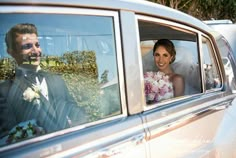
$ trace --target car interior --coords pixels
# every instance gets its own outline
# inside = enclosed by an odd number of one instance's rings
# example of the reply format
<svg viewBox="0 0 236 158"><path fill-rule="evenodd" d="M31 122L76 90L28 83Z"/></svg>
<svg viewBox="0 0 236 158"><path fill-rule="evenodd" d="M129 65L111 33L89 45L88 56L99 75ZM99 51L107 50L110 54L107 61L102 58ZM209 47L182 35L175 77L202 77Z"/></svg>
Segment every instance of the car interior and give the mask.
<svg viewBox="0 0 236 158"><path fill-rule="evenodd" d="M199 93L201 92L200 82L200 78L198 62L197 38L196 34L190 31L171 26L166 24L161 24L148 22L139 20L139 24L140 38L140 42L142 57L143 69L143 73L150 71L158 71L153 58L153 47L156 41L163 38L171 40L174 43L176 51L176 57L175 61L171 65L175 73L181 74L185 80L185 95L189 95Z"/></svg>

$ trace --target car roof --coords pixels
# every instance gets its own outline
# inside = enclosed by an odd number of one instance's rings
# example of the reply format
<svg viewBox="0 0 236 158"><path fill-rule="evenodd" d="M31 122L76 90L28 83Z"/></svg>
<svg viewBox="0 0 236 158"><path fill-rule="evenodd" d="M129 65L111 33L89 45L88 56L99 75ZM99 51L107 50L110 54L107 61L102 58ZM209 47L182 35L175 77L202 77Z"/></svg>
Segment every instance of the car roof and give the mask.
<svg viewBox="0 0 236 158"><path fill-rule="evenodd" d="M229 43L231 47L232 48L235 55L236 55L236 44L235 46L236 38L236 24L232 24L234 23L230 24L214 24L214 25L212 24L210 25L213 29L219 33L224 36Z"/></svg>
<svg viewBox="0 0 236 158"><path fill-rule="evenodd" d="M224 19L222 20L208 20L202 21L205 23L209 25L217 25L220 24L218 25L227 24L232 24L234 23L230 20L228 19Z"/></svg>
<svg viewBox="0 0 236 158"><path fill-rule="evenodd" d="M59 6L77 7L90 8L104 9L119 10L125 10L134 12L139 14L152 16L157 17L161 17L170 20L179 22L187 25L191 25L191 27L194 27L203 31L209 31L210 28L205 24L201 21L189 15L174 9L158 4L154 3L144 0L86 0L53 0L20 0L0 0L0 4L4 4L5 5L9 4L26 5L34 5Z"/></svg>

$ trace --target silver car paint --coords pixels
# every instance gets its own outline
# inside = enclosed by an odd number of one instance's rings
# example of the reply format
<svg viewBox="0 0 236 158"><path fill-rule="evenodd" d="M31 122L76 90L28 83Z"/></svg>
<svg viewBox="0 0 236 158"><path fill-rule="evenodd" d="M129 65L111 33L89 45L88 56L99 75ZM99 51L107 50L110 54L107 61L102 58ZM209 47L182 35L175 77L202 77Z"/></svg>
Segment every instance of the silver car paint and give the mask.
<svg viewBox="0 0 236 158"><path fill-rule="evenodd" d="M128 110L123 116L104 123L99 126L91 126L80 128L75 128L57 132L53 134L33 139L27 142L23 142L15 145L0 149L0 155L4 156L31 157L70 157L158 157L220 157L227 158L236 157L236 152L234 148L236 141L236 126L233 122L236 117L236 110L235 95L226 87L224 91L217 91L176 99L168 103L168 107L146 107L143 92L143 83L141 59L139 49L139 38L136 18L136 14L154 17L181 24L181 27L192 28L198 32L205 34L214 40L210 29L200 21L187 15L160 5L156 5L142 1L98 1L94 0L88 1L79 0L67 1L27 1L21 0L17 1L1 0L0 5L4 4L13 5L17 3L24 5L48 5L44 8L38 8L38 12L44 12L39 9L49 9L54 6L61 7L55 9L65 9L65 12L71 13L70 9L75 9L78 7L102 10L110 10L119 12L121 36L117 42L121 41L120 51L122 52L123 58L119 59L119 80L121 84L123 104ZM1 13L7 11L7 6L3 6L4 10L0 8ZM219 62L222 73L224 75L223 65ZM25 7L18 5L15 9ZM60 10L54 10L55 13L60 13ZM21 12L26 12L23 8ZM119 36L119 31L116 35ZM227 84L226 80L223 81ZM216 49L215 53L218 53Z"/></svg>

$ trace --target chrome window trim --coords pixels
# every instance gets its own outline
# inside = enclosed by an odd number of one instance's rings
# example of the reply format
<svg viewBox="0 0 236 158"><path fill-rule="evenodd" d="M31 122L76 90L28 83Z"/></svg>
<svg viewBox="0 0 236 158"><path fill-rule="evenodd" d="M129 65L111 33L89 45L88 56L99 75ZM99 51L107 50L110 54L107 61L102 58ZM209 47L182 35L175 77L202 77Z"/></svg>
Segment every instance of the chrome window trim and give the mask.
<svg viewBox="0 0 236 158"><path fill-rule="evenodd" d="M38 6L21 6L23 5L16 6L6 5L4 6L0 6L0 13L38 13L57 14L70 14L89 15L108 16L118 16L118 13L115 11L102 10L98 9L94 9L88 8L90 9L85 8L67 7L62 7Z"/></svg>
<svg viewBox="0 0 236 158"><path fill-rule="evenodd" d="M151 22L158 23L172 27L180 29L179 30L179 31L196 33L196 34L200 31L198 30L185 25L181 24L180 23L168 20L162 19L158 17L157 19L157 17L153 17L137 14L136 13L137 20L142 20Z"/></svg>
<svg viewBox="0 0 236 158"><path fill-rule="evenodd" d="M122 52L121 48L120 29L119 15L117 11L112 11L92 9L87 9L63 7L54 7L32 6L0 6L0 14L3 13L9 14L14 13L25 13L29 14L38 13L38 14L42 13L49 14L66 14L83 15L104 16L108 16L113 18L114 34L115 46L117 62L117 70L118 74L117 75L120 91L119 90L120 95L121 109L121 114L100 120L88 123L84 125L80 125L66 129L61 130L51 133L42 136L29 139L18 143L5 146L1 148L0 147L0 152L6 150L7 150L36 142L41 141L68 133L76 131L93 125L99 124L113 120L125 117L127 116L127 105L125 95L126 97L125 91L123 65Z"/></svg>
<svg viewBox="0 0 236 158"><path fill-rule="evenodd" d="M141 85L143 84L141 79L139 78L142 76L141 71L141 63L137 54L138 50L139 50L138 45L138 41L136 40L140 37L138 37L137 25L135 17L135 15L133 12L124 10L120 10L120 22L122 25L121 24L122 44L123 56L124 60L125 70L124 75L125 73L126 96L128 106L128 113L129 115L138 114L142 112L143 110L143 105L142 100L143 94L143 90ZM130 29L133 28L135 29Z"/></svg>
<svg viewBox="0 0 236 158"><path fill-rule="evenodd" d="M149 105L145 104L144 111L146 111L157 108L162 108L166 106L174 103L179 101L186 100L196 97L202 94L200 92L199 94L195 94L189 95L178 97L172 98L168 100L167 98L167 100L163 100L162 102Z"/></svg>
<svg viewBox="0 0 236 158"><path fill-rule="evenodd" d="M139 67L141 68L140 71L141 72L140 74L141 84L141 88L144 90L145 89L143 75L143 69L142 56L139 54L141 54L141 50L140 47L141 49L140 43L139 28L138 30L139 26L138 24L139 16L135 15L135 23L137 30L136 28L136 33L138 36L137 35L137 40L136 40L138 48L137 50L138 60L141 66ZM146 105L143 110L145 111L146 106L147 108L145 95L144 91L142 91L142 95L141 102L142 100L142 105Z"/></svg>
<svg viewBox="0 0 236 158"><path fill-rule="evenodd" d="M211 54L212 54L214 59L213 59L216 65L216 68L219 73L221 81L221 87L217 88L209 89L211 90L206 90L205 84L201 84L204 86L204 91L202 92L206 93L210 93L218 91L220 91L223 87L224 79L223 81L222 69L218 69L222 67L221 66L217 57L216 51L212 41L211 38L210 38L205 34L202 33L200 37L201 45L202 45L202 37L206 38L210 43L211 50L212 50ZM205 80L205 74L203 70L203 63L201 63L202 72L202 76L204 76L204 82ZM203 53L202 46L201 47L200 54L203 54ZM203 61L203 55L202 56L201 60Z"/></svg>
<svg viewBox="0 0 236 158"><path fill-rule="evenodd" d="M199 51L199 58L200 70L201 80L202 92L203 94L206 90L206 87L204 83L206 82L203 83L204 80L205 82L205 75L203 69L204 71L203 64L203 52L202 39L202 35L201 31L198 35L198 42L199 48L198 53Z"/></svg>
<svg viewBox="0 0 236 158"><path fill-rule="evenodd" d="M137 22L138 24L138 20L143 20L148 22L159 23L159 24L168 26L172 27L177 28L180 30L178 31L189 32L195 34L198 40L200 38L198 37L201 32L198 30L182 24L176 22L170 21L163 19L153 17L142 15L137 14L136 17ZM148 110L158 107L164 106L166 105L174 102L183 100L198 96L202 94L202 92L200 93L190 95L180 96L182 97L171 98L170 100L166 100L160 103L156 103L151 105L147 105L145 101L143 105L145 105L144 109L145 111ZM141 76L142 83L144 84L144 78L145 77ZM138 41L138 47L141 48L140 43L140 41ZM140 57L141 52L138 52ZM200 55L199 50L198 51L198 55ZM141 59L141 64L143 65L142 61ZM197 40L196 42L198 42ZM144 88L144 85L143 86Z"/></svg>

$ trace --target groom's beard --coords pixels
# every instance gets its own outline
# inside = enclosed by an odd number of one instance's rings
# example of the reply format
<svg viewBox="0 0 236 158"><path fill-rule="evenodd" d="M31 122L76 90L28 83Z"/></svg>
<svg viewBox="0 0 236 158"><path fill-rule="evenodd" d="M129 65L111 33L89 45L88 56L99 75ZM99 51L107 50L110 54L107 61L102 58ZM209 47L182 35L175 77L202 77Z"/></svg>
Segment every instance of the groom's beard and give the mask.
<svg viewBox="0 0 236 158"><path fill-rule="evenodd" d="M40 64L40 60L42 53L40 52L38 53L34 53L28 54L23 56L24 61L23 64L40 65L38 64Z"/></svg>

